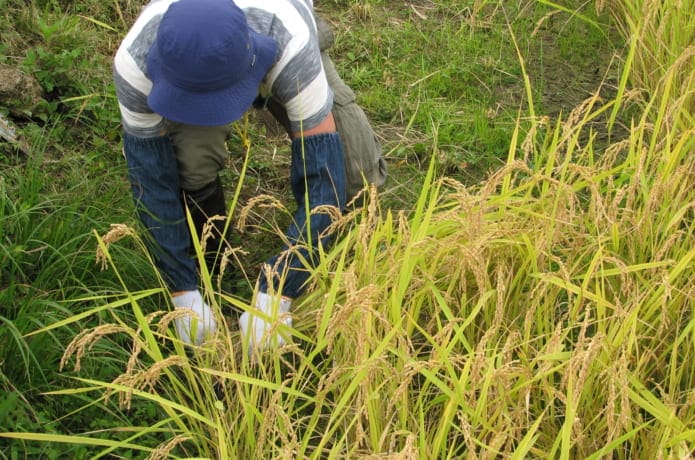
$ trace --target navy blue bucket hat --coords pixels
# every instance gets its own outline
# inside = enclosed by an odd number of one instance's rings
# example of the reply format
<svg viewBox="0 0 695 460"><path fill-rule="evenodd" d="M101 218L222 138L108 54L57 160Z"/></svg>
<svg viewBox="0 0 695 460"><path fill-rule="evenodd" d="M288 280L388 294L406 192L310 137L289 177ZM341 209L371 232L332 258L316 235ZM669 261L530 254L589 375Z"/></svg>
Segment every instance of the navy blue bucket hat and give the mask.
<svg viewBox="0 0 695 460"><path fill-rule="evenodd" d="M147 103L153 111L172 121L203 126L220 126L239 119L251 105L258 93L259 86L276 57L276 44L271 38L257 33L249 28L242 10L230 0L179 0L171 5L163 16L154 42L147 56L147 74L153 84Z"/></svg>

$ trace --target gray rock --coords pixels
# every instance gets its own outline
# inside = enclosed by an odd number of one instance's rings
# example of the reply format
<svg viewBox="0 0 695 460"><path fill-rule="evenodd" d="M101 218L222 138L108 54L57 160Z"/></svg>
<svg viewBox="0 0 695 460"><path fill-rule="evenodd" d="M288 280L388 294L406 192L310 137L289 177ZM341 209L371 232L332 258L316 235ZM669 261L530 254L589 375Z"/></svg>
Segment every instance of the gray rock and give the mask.
<svg viewBox="0 0 695 460"><path fill-rule="evenodd" d="M20 135L16 126L6 117L0 112L0 141L6 141L13 145L24 155L28 155L29 151L29 146Z"/></svg>
<svg viewBox="0 0 695 460"><path fill-rule="evenodd" d="M13 116L24 117L32 114L41 102L43 98L43 91L38 81L33 77L13 67L4 64L0 64L0 106L7 108Z"/></svg>

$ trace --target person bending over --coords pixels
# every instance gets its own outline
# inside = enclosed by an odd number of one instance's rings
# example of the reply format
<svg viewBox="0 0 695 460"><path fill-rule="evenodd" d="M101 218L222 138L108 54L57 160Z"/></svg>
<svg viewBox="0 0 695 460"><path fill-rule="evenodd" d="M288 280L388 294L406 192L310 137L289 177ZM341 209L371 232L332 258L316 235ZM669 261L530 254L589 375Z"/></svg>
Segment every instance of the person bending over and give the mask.
<svg viewBox="0 0 695 460"><path fill-rule="evenodd" d="M227 212L219 171L224 167L228 153L225 142L231 125L253 105L266 107L283 124L291 139L290 183L298 208L286 233L287 245L266 263L260 275L252 309L239 316L240 330L251 351L284 344L285 340L279 333L267 333L278 319L291 326L290 308L293 300L302 295L309 275L305 265L316 264L317 246L331 244L325 231L331 224L329 214L311 211L322 205L340 209L367 184L383 185L387 173L378 141L352 90L340 79L326 51L334 41L329 27L315 16L311 0L154 0L146 5L118 48L114 60L114 80L123 125L123 148L139 219L151 237L149 247L157 267L172 295L174 307L189 310L190 314L175 320L177 334L187 344L201 344L218 326L199 289L199 276L195 261L190 257L191 237L186 218L188 208L199 236L209 217L217 230L207 244L206 263L211 270L225 244L221 219Z"/></svg>

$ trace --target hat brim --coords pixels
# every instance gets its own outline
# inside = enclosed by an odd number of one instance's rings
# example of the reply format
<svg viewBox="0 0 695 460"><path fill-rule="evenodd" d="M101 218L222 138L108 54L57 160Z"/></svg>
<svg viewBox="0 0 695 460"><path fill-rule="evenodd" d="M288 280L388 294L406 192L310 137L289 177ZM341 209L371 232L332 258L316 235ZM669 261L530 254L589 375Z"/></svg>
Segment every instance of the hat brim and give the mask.
<svg viewBox="0 0 695 460"><path fill-rule="evenodd" d="M276 46L273 39L250 30L251 38L256 44L256 62L247 76L233 85L219 90L211 91L191 91L178 87L164 78L161 71L162 63L155 42L150 49L147 59L147 73L153 84L151 91L147 99L148 104L151 109L165 118L177 122L201 126L218 126L230 123L240 118L251 106L257 96L260 84L276 58Z"/></svg>

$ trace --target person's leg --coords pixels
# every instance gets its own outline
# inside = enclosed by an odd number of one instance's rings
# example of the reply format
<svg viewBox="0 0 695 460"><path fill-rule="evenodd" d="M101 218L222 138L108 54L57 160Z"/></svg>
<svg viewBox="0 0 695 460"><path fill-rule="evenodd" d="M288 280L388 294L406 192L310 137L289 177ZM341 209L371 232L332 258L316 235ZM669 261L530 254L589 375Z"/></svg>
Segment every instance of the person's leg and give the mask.
<svg viewBox="0 0 695 460"><path fill-rule="evenodd" d="M221 255L227 247L227 240L224 231L227 209L222 185L218 173L225 166L229 153L226 146L226 138L229 131L229 125L213 127L195 126L169 122L170 135L175 148L180 178L183 202L190 212L198 238L203 238L206 263L210 272L216 274L219 267Z"/></svg>
<svg viewBox="0 0 695 460"><path fill-rule="evenodd" d="M197 236L204 246L204 251L206 264L211 273L217 274L221 261L221 257L227 247L227 240L223 235L225 231L225 217L227 212L224 191L218 175L212 182L197 190L183 190L184 203L190 212Z"/></svg>

